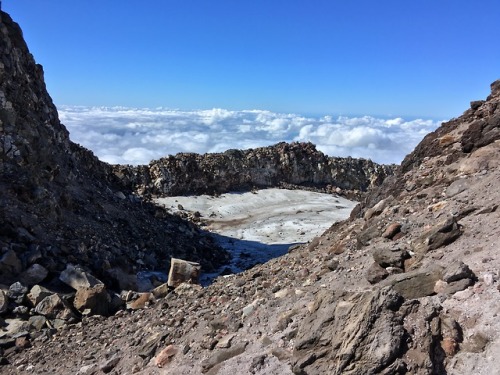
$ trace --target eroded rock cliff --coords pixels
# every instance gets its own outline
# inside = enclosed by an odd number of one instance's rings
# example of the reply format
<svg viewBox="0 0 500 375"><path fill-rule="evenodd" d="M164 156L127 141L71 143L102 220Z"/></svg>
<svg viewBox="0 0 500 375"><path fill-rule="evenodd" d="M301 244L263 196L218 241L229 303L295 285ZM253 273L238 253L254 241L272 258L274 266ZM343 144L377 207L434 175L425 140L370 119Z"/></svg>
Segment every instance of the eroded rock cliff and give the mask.
<svg viewBox="0 0 500 375"><path fill-rule="evenodd" d="M245 150L230 150L223 153L203 154L183 153L153 161L149 165L136 167L116 166L115 172L122 182L142 195L158 197L163 196L206 194L218 194L233 191L249 190L255 188L284 187L315 188L342 193L354 197L359 197L370 188L380 185L385 178L393 173L394 166L380 165L369 160L361 159L329 157L318 151L312 143L280 143L274 146Z"/></svg>

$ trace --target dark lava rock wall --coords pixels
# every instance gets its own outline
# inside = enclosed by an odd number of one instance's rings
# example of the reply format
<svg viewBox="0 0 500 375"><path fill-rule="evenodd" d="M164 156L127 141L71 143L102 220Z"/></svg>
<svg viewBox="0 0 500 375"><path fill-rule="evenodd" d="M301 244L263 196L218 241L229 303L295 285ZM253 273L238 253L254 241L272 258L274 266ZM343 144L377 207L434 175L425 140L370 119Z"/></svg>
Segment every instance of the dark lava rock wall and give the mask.
<svg viewBox="0 0 500 375"><path fill-rule="evenodd" d="M223 153L204 154L182 153L153 161L147 166L132 167L116 166L115 174L127 185L141 194L156 196L164 196L198 194L213 194L253 189L292 185L294 186L337 189L347 192L363 192L372 187L377 186L389 175L393 173L394 166L380 165L365 159L327 157L310 143L283 143L272 146L246 150L229 150Z"/></svg>

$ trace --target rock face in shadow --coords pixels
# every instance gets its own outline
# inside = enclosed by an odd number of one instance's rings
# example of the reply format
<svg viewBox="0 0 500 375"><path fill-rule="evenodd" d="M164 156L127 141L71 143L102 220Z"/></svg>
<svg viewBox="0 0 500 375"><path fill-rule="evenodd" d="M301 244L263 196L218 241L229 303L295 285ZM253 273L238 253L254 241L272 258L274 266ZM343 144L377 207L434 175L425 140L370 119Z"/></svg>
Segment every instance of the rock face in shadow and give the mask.
<svg viewBox="0 0 500 375"><path fill-rule="evenodd" d="M182 153L153 161L149 165L136 167L116 166L115 174L128 186L142 195L155 196L168 196L198 194L213 194L245 190L283 186L308 187L324 189L340 192L350 196L359 196L359 192L365 192L370 188L380 185L385 178L393 173L394 166L380 165L369 160L362 159L329 157L318 151L312 143L280 143L273 146L246 150L230 150L223 153L205 154Z"/></svg>
<svg viewBox="0 0 500 375"><path fill-rule="evenodd" d="M194 226L146 202L123 187L113 173L111 166L101 162L89 151L70 141L68 131L59 121L57 111L45 87L42 67L35 62L24 41L21 29L7 14L2 12L0 30L0 283L10 284L25 270L36 264L48 270L47 282L58 275L68 263L78 264L109 285L118 285L117 274L134 274L141 269L168 269L169 258L173 256L200 262L207 271L227 261L227 254Z"/></svg>

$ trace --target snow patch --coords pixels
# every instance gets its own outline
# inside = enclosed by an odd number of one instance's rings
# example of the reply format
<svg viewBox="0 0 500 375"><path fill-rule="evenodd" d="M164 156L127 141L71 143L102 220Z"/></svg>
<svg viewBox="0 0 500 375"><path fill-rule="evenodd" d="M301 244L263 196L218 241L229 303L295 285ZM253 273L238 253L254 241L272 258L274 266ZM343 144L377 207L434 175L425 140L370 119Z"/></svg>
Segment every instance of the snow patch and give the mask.
<svg viewBox="0 0 500 375"><path fill-rule="evenodd" d="M223 194L216 197L207 195L197 196L183 196L160 198L156 199L156 203L164 206L172 212L184 211L200 213L203 221L207 224L206 229L215 234L219 244L232 254L232 262L223 268L224 272L240 272L254 265L285 254L292 245L307 242L320 235L334 223L348 218L352 210L357 203L338 196L301 190L290 190L273 188L252 192ZM203 274L202 283L206 284L223 270L216 274Z"/></svg>

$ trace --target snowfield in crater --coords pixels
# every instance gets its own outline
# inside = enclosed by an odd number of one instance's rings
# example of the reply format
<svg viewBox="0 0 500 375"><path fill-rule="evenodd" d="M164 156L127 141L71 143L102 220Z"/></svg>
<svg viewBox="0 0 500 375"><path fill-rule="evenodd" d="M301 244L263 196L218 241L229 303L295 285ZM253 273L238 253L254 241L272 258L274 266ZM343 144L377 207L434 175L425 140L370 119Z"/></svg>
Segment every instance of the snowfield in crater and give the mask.
<svg viewBox="0 0 500 375"><path fill-rule="evenodd" d="M338 196L301 190L290 190L273 188L251 192L223 194L217 197L208 195L196 196L181 196L156 199L156 203L164 206L172 212L181 210L192 213L199 212L202 220L206 223L206 229L215 234L221 246L230 251L233 257L231 264L224 268L226 272L239 272L250 267L286 253L289 247L295 244L307 242L320 235L334 223L348 218L352 210L357 203ZM202 281L206 284L215 274L205 274Z"/></svg>

